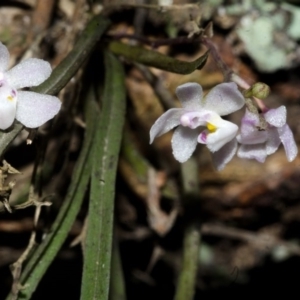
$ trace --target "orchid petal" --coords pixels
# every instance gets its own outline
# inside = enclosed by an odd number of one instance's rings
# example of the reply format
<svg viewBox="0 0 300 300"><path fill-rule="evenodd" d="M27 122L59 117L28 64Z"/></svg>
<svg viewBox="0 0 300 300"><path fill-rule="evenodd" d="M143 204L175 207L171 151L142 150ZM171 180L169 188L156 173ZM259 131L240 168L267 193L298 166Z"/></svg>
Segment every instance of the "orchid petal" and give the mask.
<svg viewBox="0 0 300 300"><path fill-rule="evenodd" d="M16 115L16 119L24 125L29 128L35 128L40 126L56 115L60 109L61 105L61 101L56 97L48 95L25 91L18 91L18 98Z"/></svg>
<svg viewBox="0 0 300 300"><path fill-rule="evenodd" d="M16 110L16 101L14 100L11 101L4 99L1 96L0 103L0 129L3 130L4 130L10 127L13 123L15 118Z"/></svg>
<svg viewBox="0 0 300 300"><path fill-rule="evenodd" d="M281 142L278 132L278 128L275 128L273 127L268 129L268 138L266 142L266 149L267 155L270 155L276 152Z"/></svg>
<svg viewBox="0 0 300 300"><path fill-rule="evenodd" d="M241 129L240 133L237 137L238 142L242 144L254 144L263 143L267 141L268 135L267 131L259 131L257 127L259 126L259 117L255 114L246 109L245 115L242 119L241 124Z"/></svg>
<svg viewBox="0 0 300 300"><path fill-rule="evenodd" d="M210 132L209 130L205 130L200 134L198 138L198 142L202 144L206 144L208 148L211 152L215 152L222 148L225 144L229 142L235 137L238 130L238 126L235 124L228 121L222 120L224 119L219 118L220 120L214 124L215 123L211 123L217 128L214 132Z"/></svg>
<svg viewBox="0 0 300 300"><path fill-rule="evenodd" d="M286 118L287 114L286 107L284 106L280 106L279 108L275 109L271 109L265 113L264 114L265 119L269 124L274 126L277 127L282 127L285 123L286 125Z"/></svg>
<svg viewBox="0 0 300 300"><path fill-rule="evenodd" d="M298 148L296 142L295 142L293 134L290 128L286 123L283 127L279 128L278 129L279 136L283 145L285 149L286 155L289 162L293 161L296 157L298 153Z"/></svg>
<svg viewBox="0 0 300 300"><path fill-rule="evenodd" d="M205 110L199 110L197 111L187 112L182 115L180 119L180 122L182 126L191 128L192 129L193 129L200 126L205 126L207 122L215 116L218 118L220 117L216 114L212 112Z"/></svg>
<svg viewBox="0 0 300 300"><path fill-rule="evenodd" d="M11 126L13 123L15 118L17 101L17 92L8 85L4 83L3 82L0 88L0 129L4 130Z"/></svg>
<svg viewBox="0 0 300 300"><path fill-rule="evenodd" d="M171 143L172 143L173 154L176 160L177 160L182 163L188 160L191 156L195 149L197 145L197 141L198 131L185 127L179 126L174 132Z"/></svg>
<svg viewBox="0 0 300 300"><path fill-rule="evenodd" d="M255 145L241 145L238 150L237 155L239 157L245 159L256 159L258 162L263 163L265 160L267 156L267 153L264 144L257 144Z"/></svg>
<svg viewBox="0 0 300 300"><path fill-rule="evenodd" d="M9 63L9 58L10 56L8 50L6 46L0 42L0 72L4 72L7 68Z"/></svg>
<svg viewBox="0 0 300 300"><path fill-rule="evenodd" d="M152 143L154 139L169 131L180 124L180 119L182 115L184 112L184 110L180 108L172 108L167 111L161 116L159 117L153 125L150 130L150 144Z"/></svg>
<svg viewBox="0 0 300 300"><path fill-rule="evenodd" d="M247 124L253 126L253 127L257 127L258 126L260 121L258 115L249 111L250 110L246 109L245 114L242 119L242 127L243 125L243 124Z"/></svg>
<svg viewBox="0 0 300 300"><path fill-rule="evenodd" d="M212 158L214 167L219 171L223 169L224 169L225 165L233 158L237 150L237 143L236 139L233 139L233 140L224 145L221 149L213 153L212 154Z"/></svg>
<svg viewBox="0 0 300 300"><path fill-rule="evenodd" d="M17 89L28 87L36 86L40 84L46 80L50 75L52 71L49 63L41 59L31 58L23 61L8 71L7 71L5 75L10 85Z"/></svg>
<svg viewBox="0 0 300 300"><path fill-rule="evenodd" d="M244 144L250 144L248 145L255 144L264 143L267 141L268 137L268 132L264 130L265 131L260 131L256 128L254 127L250 127L246 129L248 130L247 131L245 130L238 135L237 134L237 139L239 143Z"/></svg>
<svg viewBox="0 0 300 300"><path fill-rule="evenodd" d="M176 94L181 103L182 107L184 108L198 110L196 109L201 109L201 100L203 96L203 91L201 86L197 83L189 83L191 82L180 85L176 89Z"/></svg>
<svg viewBox="0 0 300 300"><path fill-rule="evenodd" d="M213 88L207 95L204 99L204 103L203 108L209 110L213 111L220 115L220 116L227 115L236 111L243 107L245 103L245 99L241 93L238 89L236 83L231 82L229 83L222 83Z"/></svg>

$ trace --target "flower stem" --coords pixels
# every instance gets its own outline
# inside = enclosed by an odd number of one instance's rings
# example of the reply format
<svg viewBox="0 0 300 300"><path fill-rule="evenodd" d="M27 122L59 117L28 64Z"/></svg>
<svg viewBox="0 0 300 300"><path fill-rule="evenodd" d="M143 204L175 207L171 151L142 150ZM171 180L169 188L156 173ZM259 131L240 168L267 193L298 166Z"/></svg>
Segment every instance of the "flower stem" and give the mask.
<svg viewBox="0 0 300 300"><path fill-rule="evenodd" d="M224 77L224 81L227 82L232 80L231 77L233 73L233 72L222 59L218 52L217 48L211 40L207 38L203 38L202 41L202 43L209 49L209 53L213 56L212 57L222 72Z"/></svg>
<svg viewBox="0 0 300 300"><path fill-rule="evenodd" d="M195 290L196 277L198 268L198 264L201 238L200 227L200 223L198 219L193 217L191 221L187 222L184 234L183 253L182 269L179 278L177 288L175 295L175 300L192 300L194 296ZM188 209L195 206L199 200L198 177L197 164L194 158L191 159L181 165L182 176L185 204L187 212L192 212L197 210ZM186 217L190 218L190 214Z"/></svg>
<svg viewBox="0 0 300 300"><path fill-rule="evenodd" d="M216 47L211 40L207 38L202 38L202 42L209 50L212 57L222 72L224 77L224 81L226 82L231 81L235 82L238 86L246 90L250 88L251 86L243 79L238 75L233 72L225 63L222 59L218 52ZM255 97L252 97L262 112L264 112L268 110L268 109L262 100Z"/></svg>

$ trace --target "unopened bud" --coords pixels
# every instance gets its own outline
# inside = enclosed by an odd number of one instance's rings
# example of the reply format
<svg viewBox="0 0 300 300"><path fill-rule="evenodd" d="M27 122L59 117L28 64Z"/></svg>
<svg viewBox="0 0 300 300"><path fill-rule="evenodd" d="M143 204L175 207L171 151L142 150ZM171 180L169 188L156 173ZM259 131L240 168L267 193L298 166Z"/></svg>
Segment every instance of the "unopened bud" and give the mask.
<svg viewBox="0 0 300 300"><path fill-rule="evenodd" d="M247 90L243 93L246 98L255 97L260 99L264 99L269 96L270 91L270 87L264 83L260 82L258 82L253 85Z"/></svg>

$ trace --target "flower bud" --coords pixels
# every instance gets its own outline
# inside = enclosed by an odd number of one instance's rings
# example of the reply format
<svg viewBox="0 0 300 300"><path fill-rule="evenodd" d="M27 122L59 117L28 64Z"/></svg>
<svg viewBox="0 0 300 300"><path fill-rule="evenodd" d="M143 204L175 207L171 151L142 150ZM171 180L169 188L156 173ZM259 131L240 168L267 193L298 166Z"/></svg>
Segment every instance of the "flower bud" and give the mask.
<svg viewBox="0 0 300 300"><path fill-rule="evenodd" d="M243 93L246 98L255 97L260 99L264 99L269 96L270 91L270 87L264 83L260 82L258 82L253 85L247 90Z"/></svg>

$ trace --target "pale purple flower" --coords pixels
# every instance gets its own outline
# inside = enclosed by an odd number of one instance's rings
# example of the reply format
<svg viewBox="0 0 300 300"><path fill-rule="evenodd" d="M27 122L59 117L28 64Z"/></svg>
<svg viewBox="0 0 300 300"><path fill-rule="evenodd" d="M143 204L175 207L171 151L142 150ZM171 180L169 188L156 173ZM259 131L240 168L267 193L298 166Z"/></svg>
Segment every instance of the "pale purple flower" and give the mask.
<svg viewBox="0 0 300 300"><path fill-rule="evenodd" d="M259 162L263 163L268 155L273 154L278 148L281 142L283 144L288 161L294 160L298 153L298 149L294 139L292 131L286 123L286 110L285 106L281 106L276 109L270 109L266 112L261 114L267 123L267 127L266 130L259 130L260 121L259 120L259 116L247 110L242 120L240 133L237 137L238 142L242 144L239 148L237 154L239 158L255 159Z"/></svg>
<svg viewBox="0 0 300 300"><path fill-rule="evenodd" d="M155 122L150 131L150 144L157 137L165 133L178 126L174 132L172 139L172 146L174 157L180 162L184 162L188 160L196 148L197 143L205 144L212 153L214 165L219 170L223 169L226 163L230 161L236 152L237 146L237 142L235 138L238 130L238 126L228 121L222 119L220 116L227 115L240 109L245 103L244 98L238 89L236 84L232 82L230 83L223 83L216 86L203 98L203 91L201 86L196 83L187 83L177 87L176 94L182 104L182 108L173 108L168 110ZM200 126L204 126L207 128L201 132Z"/></svg>
<svg viewBox="0 0 300 300"><path fill-rule="evenodd" d="M31 87L39 85L49 77L52 71L49 63L41 59L31 58L23 61L11 69L7 71L9 60L9 53L6 47L0 41L0 129L4 130L10 127L13 123L15 118L28 128L35 128L40 126L56 115L60 109L61 105L61 101L57 97L28 91L18 90L27 87Z"/></svg>

